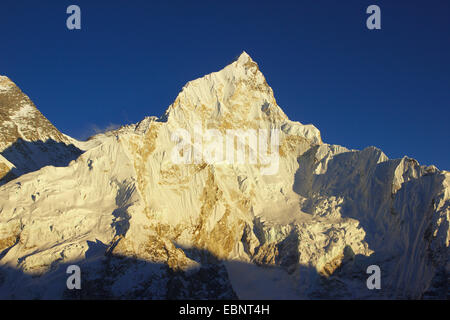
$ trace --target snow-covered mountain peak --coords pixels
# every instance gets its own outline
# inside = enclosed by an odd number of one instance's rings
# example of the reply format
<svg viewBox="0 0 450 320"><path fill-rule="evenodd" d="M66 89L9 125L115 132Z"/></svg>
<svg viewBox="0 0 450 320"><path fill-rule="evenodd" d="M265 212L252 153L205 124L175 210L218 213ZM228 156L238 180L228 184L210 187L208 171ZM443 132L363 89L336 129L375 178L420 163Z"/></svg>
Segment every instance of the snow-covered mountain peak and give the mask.
<svg viewBox="0 0 450 320"><path fill-rule="evenodd" d="M246 61L250 60L253 61L249 54L245 51L243 51L236 60L239 61Z"/></svg>
<svg viewBox="0 0 450 320"><path fill-rule="evenodd" d="M258 67L257 63L250 57L251 56L244 51L243 51L235 61L235 64L243 67L248 69L254 67Z"/></svg>
<svg viewBox="0 0 450 320"><path fill-rule="evenodd" d="M32 172L0 186L0 298L141 298L226 299L333 298L415 298L446 295L449 265L450 175L435 168L427 168L408 158L389 160L380 149L372 147L359 151L323 143L316 127L289 120L277 104L272 91L255 62L244 52L232 63L221 70L189 82L169 108L164 118L148 117L138 123L100 134L85 142L78 142L60 133L34 107L29 99L16 86L0 93L0 144L11 137L23 140L14 148L0 153L0 177L18 167ZM179 128L191 129L199 124L206 129L279 129L279 145L269 162L250 162L250 148L262 149L249 142L244 162L207 161L205 155L213 143L204 137L193 136L194 142L181 150L173 134ZM78 264L82 271L82 291L68 291L66 268L70 264ZM378 265L382 271L382 290L367 290L367 269L371 265ZM80 157L63 143L46 143L45 138L58 139L58 134L84 151ZM174 150L194 157L184 163L174 162ZM225 153L238 156L233 144L231 148L223 148ZM8 135L1 135L9 122L13 125ZM32 127L39 140L27 136ZM262 170L268 165L276 169L269 174ZM50 159L29 167L35 160L44 159ZM216 139L215 147L225 144Z"/></svg>
<svg viewBox="0 0 450 320"><path fill-rule="evenodd" d="M29 98L17 87L15 83L5 76L0 76L0 152L8 147L19 139L26 141L45 141L50 139L55 141L69 143L63 134L58 131L40 112Z"/></svg>
<svg viewBox="0 0 450 320"><path fill-rule="evenodd" d="M271 106L273 109L277 109L278 116L281 118L287 118L277 105L272 90L267 83L264 76L260 71L256 63L244 52L238 59L221 70L207 75L203 77L189 82L185 85L173 104L169 108L167 112L168 117L173 116L180 122L184 122L185 118L187 117L197 121L208 122L220 121L225 119L244 120L254 119L263 116L262 109L266 109Z"/></svg>
<svg viewBox="0 0 450 320"><path fill-rule="evenodd" d="M243 52L236 60L219 71L189 82L185 85L173 103L168 109L163 119L167 119L172 128L183 128L190 129L194 125L200 124L204 127L224 131L230 129L280 129L311 140L315 143L321 143L320 131L312 125L304 125L299 122L291 122L277 103L272 90L258 66L247 53Z"/></svg>
<svg viewBox="0 0 450 320"><path fill-rule="evenodd" d="M59 131L36 107L29 97L18 88L15 83L5 76L0 76L0 154L14 165L6 165L11 171L10 176L17 176L27 172L36 170L46 165L65 165L70 160L79 155L79 150L71 145L70 139ZM5 181L0 181L0 185Z"/></svg>

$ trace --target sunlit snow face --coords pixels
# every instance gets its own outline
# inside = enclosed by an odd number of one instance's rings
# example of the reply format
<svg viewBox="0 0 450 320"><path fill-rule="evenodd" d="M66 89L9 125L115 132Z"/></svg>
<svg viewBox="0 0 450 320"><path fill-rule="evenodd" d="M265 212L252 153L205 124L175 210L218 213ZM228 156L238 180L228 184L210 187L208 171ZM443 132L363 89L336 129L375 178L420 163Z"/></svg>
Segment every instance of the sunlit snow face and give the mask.
<svg viewBox="0 0 450 320"><path fill-rule="evenodd" d="M171 135L171 140L176 143L172 150L171 157L173 163L178 164L200 164L203 162L210 164L244 164L259 165L261 174L264 175L273 175L278 172L279 164L279 139L280 133L278 129L267 130L263 129L256 130L252 129L242 130L226 130L225 134L216 129L210 129L204 130L200 124L195 124L192 136L188 130L179 128Z"/></svg>

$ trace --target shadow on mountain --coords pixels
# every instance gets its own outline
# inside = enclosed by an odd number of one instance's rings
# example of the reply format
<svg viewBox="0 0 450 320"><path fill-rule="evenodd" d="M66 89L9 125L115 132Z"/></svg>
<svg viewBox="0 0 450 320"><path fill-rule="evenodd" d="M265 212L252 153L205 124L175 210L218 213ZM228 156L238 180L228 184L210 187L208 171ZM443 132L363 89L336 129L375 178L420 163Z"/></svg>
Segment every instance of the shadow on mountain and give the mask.
<svg viewBox="0 0 450 320"><path fill-rule="evenodd" d="M65 167L73 160L77 159L82 153L82 151L73 145L67 145L61 142L57 142L51 139L44 141L26 141L20 138L10 146L1 152L0 154L15 166L9 173L0 180L0 186L24 174L38 170L46 166Z"/></svg>
<svg viewBox="0 0 450 320"><path fill-rule="evenodd" d="M167 299L171 300L184 299L208 300L239 299L231 283L228 269L231 270L234 284L245 291L243 298L272 299L292 299L301 296L301 287L296 288L291 278L277 279L288 274L280 268L271 266L261 267L254 264L236 261L225 261L218 258L206 250L200 249L186 249L186 255L198 263L198 266L183 270L174 267L173 261L161 262L150 262L132 257L115 255L111 253L113 249L100 241L87 241L89 247L83 259L72 263L61 263L55 262L48 266L46 272L39 275L26 268L27 257L21 260L20 269L15 269L4 265L0 267L0 299L99 299L103 300L118 299ZM75 264L81 268L81 290L73 289L69 290L66 283L71 275L66 273L68 266ZM304 276L303 282L326 281L326 279L317 273L313 267L299 266ZM288 290L282 287L288 284L293 290L297 290L296 296L282 293ZM317 298L322 298L317 291Z"/></svg>

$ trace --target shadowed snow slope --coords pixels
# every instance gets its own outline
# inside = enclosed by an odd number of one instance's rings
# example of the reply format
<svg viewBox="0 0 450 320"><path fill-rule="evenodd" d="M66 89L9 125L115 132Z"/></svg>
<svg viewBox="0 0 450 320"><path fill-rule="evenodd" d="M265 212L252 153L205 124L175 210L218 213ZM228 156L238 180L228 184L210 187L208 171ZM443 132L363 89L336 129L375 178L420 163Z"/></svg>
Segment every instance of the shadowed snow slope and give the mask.
<svg viewBox="0 0 450 320"><path fill-rule="evenodd" d="M11 181L0 187L0 298L69 298L73 297L144 298L342 298L445 298L447 293L449 230L449 173L430 167L420 166L415 160L407 158L390 160L377 148L372 147L357 151L323 143L318 130L313 126L289 120L277 104L272 91L256 63L244 52L237 60L220 71L187 83L162 118L148 117L136 124L98 135L86 142L80 142L61 134L44 120L35 125L40 137L29 137L21 119L31 111L25 108L1 113L5 123L25 141L54 141L83 151L82 156L70 158L63 167L47 166ZM182 128L195 136L195 126L221 133L231 130L274 130L279 132L279 161L275 174L264 174L264 168L271 165L263 162L211 163L203 159L185 164L174 163L172 155L177 142L172 135ZM65 267L73 262L81 266L85 285L79 293L67 292ZM366 268L374 263L381 267L381 290L368 290ZM4 156L0 158L0 174L27 161ZM0 97L12 87L8 80L1 80ZM4 148L12 143L9 135L2 136Z"/></svg>

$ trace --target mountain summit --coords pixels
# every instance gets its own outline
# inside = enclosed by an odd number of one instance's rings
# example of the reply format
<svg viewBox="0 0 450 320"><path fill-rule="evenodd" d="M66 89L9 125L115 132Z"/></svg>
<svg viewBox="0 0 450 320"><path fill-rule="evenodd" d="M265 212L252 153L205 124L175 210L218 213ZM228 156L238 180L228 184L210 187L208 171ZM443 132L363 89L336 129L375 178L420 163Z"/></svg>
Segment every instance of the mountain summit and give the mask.
<svg viewBox="0 0 450 320"><path fill-rule="evenodd" d="M69 140L52 125L39 111L28 97L8 78L4 76L0 76L0 150L2 151L19 139L30 142L35 141L41 141L52 140L56 142L62 142L69 143Z"/></svg>
<svg viewBox="0 0 450 320"><path fill-rule="evenodd" d="M247 53L243 52L238 59L223 69L187 83L167 111L163 118L168 120L170 126L185 128L190 128L194 124L199 123L206 127L220 130L249 128L258 129L282 128L286 132L292 132L294 136L302 136L316 143L321 143L320 131L312 125L304 125L298 122L291 122L277 103L273 91L256 64Z"/></svg>
<svg viewBox="0 0 450 320"><path fill-rule="evenodd" d="M64 135L47 120L35 106L28 96L23 93L10 79L5 76L0 76L0 166L5 169L0 171L0 185L6 181L25 173L37 170L47 165L64 166L77 157L80 153L78 149L72 145L70 139Z"/></svg>
<svg viewBox="0 0 450 320"><path fill-rule="evenodd" d="M35 168L0 187L0 298L44 299L49 298L207 299L390 298L412 298L445 297L447 293L450 199L448 172L420 165L413 158L388 159L382 151L373 147L359 151L324 143L317 128L288 119L276 101L272 90L255 62L244 51L238 59L223 69L187 83L162 118L148 117L140 122L94 137L89 142L78 142L57 132L35 112L30 101L4 77L1 81L0 94L3 126L22 129L32 125L39 136L34 138L24 134L5 135L2 142L6 147L19 138L28 143L50 139L67 146L73 143L84 152L73 161ZM174 149L182 156L227 144L222 140L210 140L214 136L222 137L231 131L239 138L226 145L237 152L240 136L245 134L251 143L252 133L267 133L267 138L277 137L279 143L264 151L277 155L277 171L265 175L261 169L268 163L244 161L209 161L198 157L195 162L174 163ZM67 266L77 264L82 270L82 290L71 290L66 287ZM367 286L367 268L374 265L381 269L382 285L380 290L369 290ZM2 160L7 168L20 162L21 152L11 159L6 152ZM259 154L263 144L256 143L244 149ZM26 120L30 113L41 120L31 123ZM49 144L49 152L56 155L61 151ZM184 140L184 148L177 149Z"/></svg>

